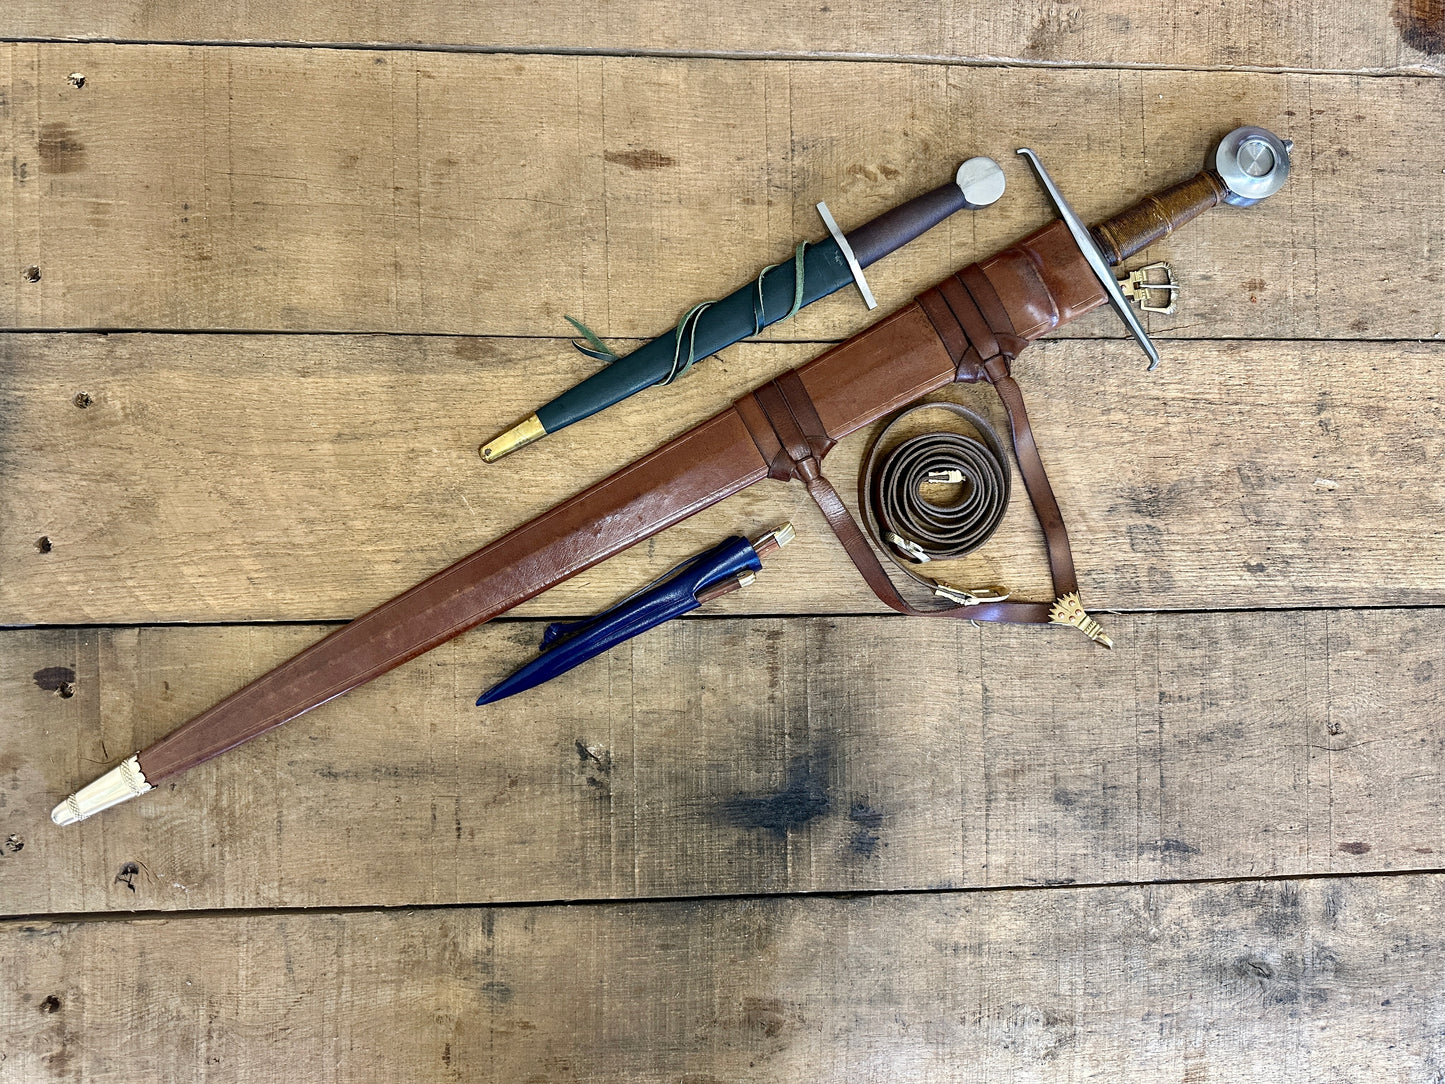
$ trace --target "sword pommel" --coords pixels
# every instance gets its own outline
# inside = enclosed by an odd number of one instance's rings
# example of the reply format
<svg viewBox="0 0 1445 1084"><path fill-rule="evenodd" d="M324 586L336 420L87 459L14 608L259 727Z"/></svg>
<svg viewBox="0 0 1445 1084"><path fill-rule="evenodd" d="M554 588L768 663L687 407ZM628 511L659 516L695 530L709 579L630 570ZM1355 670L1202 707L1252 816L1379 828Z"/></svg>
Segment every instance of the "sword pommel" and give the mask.
<svg viewBox="0 0 1445 1084"><path fill-rule="evenodd" d="M865 268L911 241L959 210L977 210L995 203L1004 194L1005 178L1002 168L990 157L973 157L962 163L953 180L884 213L847 234L847 240L860 266Z"/></svg>

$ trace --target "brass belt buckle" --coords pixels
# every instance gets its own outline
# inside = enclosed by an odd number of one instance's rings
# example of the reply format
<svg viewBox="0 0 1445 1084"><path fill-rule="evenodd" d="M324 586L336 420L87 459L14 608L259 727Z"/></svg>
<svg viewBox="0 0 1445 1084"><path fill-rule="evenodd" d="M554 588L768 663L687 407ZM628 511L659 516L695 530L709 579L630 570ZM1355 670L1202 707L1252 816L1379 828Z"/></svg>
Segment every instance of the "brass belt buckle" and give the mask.
<svg viewBox="0 0 1445 1084"><path fill-rule="evenodd" d="M1171 315L1177 311L1177 296L1179 289L1173 278L1171 265L1161 261L1138 268L1119 280L1122 293L1145 311ZM1156 305L1151 291L1162 291L1167 301L1166 305ZM1150 281L1151 273L1162 272L1162 281Z"/></svg>
<svg viewBox="0 0 1445 1084"><path fill-rule="evenodd" d="M1006 601L1010 596L1010 592L1002 587L996 586L969 591L946 584L936 580L932 580L934 594L963 606L969 606Z"/></svg>

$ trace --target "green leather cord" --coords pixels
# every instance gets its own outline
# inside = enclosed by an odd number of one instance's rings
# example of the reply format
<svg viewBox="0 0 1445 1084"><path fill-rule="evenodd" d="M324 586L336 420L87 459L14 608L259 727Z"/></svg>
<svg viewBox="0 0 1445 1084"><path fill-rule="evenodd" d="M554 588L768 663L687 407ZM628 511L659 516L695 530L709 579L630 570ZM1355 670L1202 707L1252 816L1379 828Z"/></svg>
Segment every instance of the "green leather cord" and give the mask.
<svg viewBox="0 0 1445 1084"><path fill-rule="evenodd" d="M664 386L687 374L696 361L695 348L697 321L703 311L712 305L714 301L704 301L694 306L679 322L675 330L675 342L673 363L669 373L656 384ZM685 363L681 359L681 343L683 333L690 321L692 326L689 341L689 347Z"/></svg>
<svg viewBox="0 0 1445 1084"><path fill-rule="evenodd" d="M668 374L655 383L659 385L667 385L687 374L696 362L695 347L697 324L701 314L715 301L705 301L696 305L683 316L674 329L674 359ZM609 364L618 360L620 356L610 349L597 334L581 322L569 316L564 317L584 337L589 345L584 346L574 341L572 345L581 353ZM797 244L793 260L795 271L795 287L793 305L778 321L790 319L803 305L805 276L804 257L807 241ZM757 295L754 305L754 335L772 321L767 320L763 295L763 279L766 274L783 265L775 264L764 268L756 279ZM684 333L689 335L689 348L684 361L681 349Z"/></svg>
<svg viewBox="0 0 1445 1084"><path fill-rule="evenodd" d="M802 306L804 291L804 252L808 243L804 241L797 245L794 258L795 272L795 292L793 306L779 321L788 319L797 313ZM773 321L767 321L763 296L763 278L769 272L781 266L780 264L766 266L756 279L757 299L754 309L755 335L761 332L762 328Z"/></svg>
<svg viewBox="0 0 1445 1084"><path fill-rule="evenodd" d="M574 341L572 345L580 352L592 358L610 363L617 360L620 356L607 347L600 337L583 323L569 316L563 316L590 343L590 348L582 346Z"/></svg>

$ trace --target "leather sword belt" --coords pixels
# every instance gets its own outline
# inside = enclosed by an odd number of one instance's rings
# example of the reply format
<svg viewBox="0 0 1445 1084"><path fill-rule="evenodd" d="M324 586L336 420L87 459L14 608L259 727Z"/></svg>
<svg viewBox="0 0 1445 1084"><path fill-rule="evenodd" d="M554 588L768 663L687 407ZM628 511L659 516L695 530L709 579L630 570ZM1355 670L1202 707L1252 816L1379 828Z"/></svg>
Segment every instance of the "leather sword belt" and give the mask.
<svg viewBox="0 0 1445 1084"><path fill-rule="evenodd" d="M1008 592L991 588L987 594L962 591L916 573L913 566L963 557L986 544L1001 522L1010 498L1011 471L1006 453L988 420L966 407L950 401L933 401L899 412L875 438L860 476L859 501L864 526L876 548L889 555L901 571L936 595L960 602L993 597L1002 602ZM922 432L894 442L892 434L920 415L932 415L949 412L972 428L974 435L948 431ZM956 498L935 500L938 486L958 486Z"/></svg>
<svg viewBox="0 0 1445 1084"><path fill-rule="evenodd" d="M991 383L1008 415L1012 444L1024 484L1043 532L1056 598L1048 601L1017 601L996 590L963 591L904 570L953 606L920 609L901 596L864 534L819 465L836 441L828 434L803 380L795 369L736 401L735 406L774 479L800 478L860 574L877 597L895 611L913 616L944 616L977 621L1072 625L1106 648L1113 645L1100 624L1083 610L1067 531L1032 432L1021 390L1009 372L1012 359L1029 341L1019 335L988 278L975 263L921 295L917 301L957 368L956 381ZM879 511L908 509L916 527L932 514L918 502L916 479L881 493L874 477L878 453L889 430L910 412L896 418L874 444L860 484L860 501L876 543L880 540L872 520L883 520L883 533L898 535ZM970 546L947 552L950 557L981 545L996 526L1008 499L1007 466L993 437L993 468L969 449L966 462L981 469L969 480L972 495L990 507L992 522ZM931 403L913 409L948 408L964 414L986 440L993 435L986 422L955 404ZM953 443L955 452L968 446Z"/></svg>

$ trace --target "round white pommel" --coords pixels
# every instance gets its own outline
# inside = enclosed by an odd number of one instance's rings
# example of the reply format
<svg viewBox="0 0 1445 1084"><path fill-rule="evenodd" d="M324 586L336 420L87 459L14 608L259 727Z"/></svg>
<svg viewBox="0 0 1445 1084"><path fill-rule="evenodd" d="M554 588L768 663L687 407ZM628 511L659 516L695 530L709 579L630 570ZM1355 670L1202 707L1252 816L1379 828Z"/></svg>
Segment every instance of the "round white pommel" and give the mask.
<svg viewBox="0 0 1445 1084"><path fill-rule="evenodd" d="M969 206L975 208L991 205L1000 199L1005 189L1005 176L1001 167L992 158L981 156L968 159L958 168L956 182Z"/></svg>

